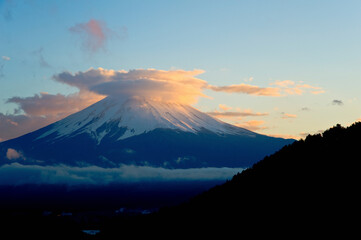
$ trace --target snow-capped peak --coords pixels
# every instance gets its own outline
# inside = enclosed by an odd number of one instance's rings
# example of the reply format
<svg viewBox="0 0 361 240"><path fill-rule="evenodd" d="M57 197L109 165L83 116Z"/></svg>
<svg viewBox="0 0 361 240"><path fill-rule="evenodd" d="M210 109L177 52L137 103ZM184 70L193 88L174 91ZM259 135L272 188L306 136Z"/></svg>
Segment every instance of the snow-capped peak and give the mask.
<svg viewBox="0 0 361 240"><path fill-rule="evenodd" d="M190 106L181 104L157 101L136 97L125 99L112 97L108 97L83 110L55 123L49 130L37 138L40 139L49 135L55 133L57 138L72 136L83 133L87 133L97 140L98 144L106 135L117 136L118 141L119 140L138 135L160 128L167 129L171 129L195 133L206 130L221 135L225 134L254 136L255 133L223 122L197 110Z"/></svg>

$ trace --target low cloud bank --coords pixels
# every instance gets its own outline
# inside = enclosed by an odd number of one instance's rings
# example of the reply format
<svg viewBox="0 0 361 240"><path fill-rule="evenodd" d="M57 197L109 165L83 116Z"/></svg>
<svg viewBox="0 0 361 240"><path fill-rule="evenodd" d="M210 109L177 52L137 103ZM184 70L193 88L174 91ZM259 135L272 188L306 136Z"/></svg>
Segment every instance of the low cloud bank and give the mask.
<svg viewBox="0 0 361 240"><path fill-rule="evenodd" d="M124 165L118 168L102 168L97 166L81 167L74 167L62 165L56 166L25 165L17 163L13 163L4 165L0 167L0 185L12 185L35 184L56 184L79 185L85 184L98 185L147 181L199 181L222 180L231 179L234 175L243 170L242 168L203 168L181 169L169 169L144 166Z"/></svg>

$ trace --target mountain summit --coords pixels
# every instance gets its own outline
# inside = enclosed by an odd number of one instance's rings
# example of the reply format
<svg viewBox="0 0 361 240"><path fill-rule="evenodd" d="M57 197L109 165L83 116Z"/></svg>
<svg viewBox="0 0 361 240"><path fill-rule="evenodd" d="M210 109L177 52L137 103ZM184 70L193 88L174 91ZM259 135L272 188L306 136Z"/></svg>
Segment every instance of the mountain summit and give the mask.
<svg viewBox="0 0 361 240"><path fill-rule="evenodd" d="M48 126L15 139L0 143L0 157L5 159L9 148L20 153L17 160L25 164L35 163L44 165L63 164L74 166L84 166L95 165L105 167L114 167L124 164L171 168L218 167L247 167L293 141L261 135L242 128L225 123L197 110L190 106L181 104L150 100L138 97L125 98L117 97L108 97L83 110ZM15 159L8 159L12 163Z"/></svg>
<svg viewBox="0 0 361 240"><path fill-rule="evenodd" d="M148 133L156 129L169 129L177 131L181 131L195 134L202 131L207 131L219 135L231 134L234 135L244 135L254 137L256 134L250 131L220 121L187 105L148 100L144 98L132 97L127 99L108 97L84 110L74 114L61 121L55 123L51 129L37 138L40 139L55 133L55 139L60 139L64 137L73 137L80 134L85 133L92 137L99 145L104 138L112 138L117 141L142 134Z"/></svg>

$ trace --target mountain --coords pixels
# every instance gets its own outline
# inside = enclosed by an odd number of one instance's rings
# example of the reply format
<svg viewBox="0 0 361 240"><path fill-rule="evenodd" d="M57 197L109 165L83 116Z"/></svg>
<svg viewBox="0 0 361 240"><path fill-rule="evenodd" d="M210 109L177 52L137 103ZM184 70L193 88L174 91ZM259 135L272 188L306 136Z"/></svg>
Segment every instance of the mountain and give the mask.
<svg viewBox="0 0 361 240"><path fill-rule="evenodd" d="M229 236L240 236L253 239L262 236L287 238L316 236L325 237L335 236L345 238L359 235L359 227L358 220L360 198L358 193L360 185L359 162L359 147L361 143L361 122L347 128L337 125L321 134L310 135L304 140L300 140L282 148L282 149L258 162L251 167L236 175L229 181L213 188L176 207L164 208L158 212L147 216L138 216L131 219L114 218L98 228L103 230L97 239L113 239L124 234L132 234L133 237L145 236L168 236L176 233L178 237L197 236L209 237L221 234L225 238ZM135 229L143 229L139 233ZM119 231L120 227L125 230Z"/></svg>
<svg viewBox="0 0 361 240"><path fill-rule="evenodd" d="M262 135L225 123L186 105L149 100L137 97L127 99L123 98L108 97L83 110L55 123L15 139L0 143L0 158L5 160L8 149L13 149L20 153L18 160L25 164L37 163L41 165L64 164L74 166L84 166L95 165L103 167L115 167L121 164L127 164L171 168L218 167L247 167L269 154L294 141L290 139L275 138ZM8 159L3 163L11 163L15 159Z"/></svg>
<svg viewBox="0 0 361 240"><path fill-rule="evenodd" d="M162 239L196 236L207 237L222 236L222 238L239 237L252 239L262 237L293 238L297 237L308 238L312 237L349 239L359 235L359 227L358 218L360 198L359 193L360 178L359 169L359 148L361 141L361 123L356 123L347 128L338 125L320 134L310 135L304 140L300 140L286 146L233 177L232 179L205 192L176 207L163 208L156 213L139 215L108 215L100 217L93 212L82 215L75 215L71 217L60 217L56 214L51 215L33 214L25 217L20 214L12 213L0 215L4 224L2 234L6 236L7 231L13 236L24 234L42 239L63 239L70 236L76 236L80 239L115 239L127 236L135 237L155 237ZM90 236L83 233L83 229L101 230L96 236ZM98 198L104 198L101 191ZM63 202L63 197L58 199Z"/></svg>

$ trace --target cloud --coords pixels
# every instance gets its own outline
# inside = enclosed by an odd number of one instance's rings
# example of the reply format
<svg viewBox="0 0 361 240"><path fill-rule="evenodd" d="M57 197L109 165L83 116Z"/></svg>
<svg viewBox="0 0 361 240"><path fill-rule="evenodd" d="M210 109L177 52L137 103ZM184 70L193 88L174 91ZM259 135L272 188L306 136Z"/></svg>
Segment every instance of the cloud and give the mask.
<svg viewBox="0 0 361 240"><path fill-rule="evenodd" d="M199 96L208 97L201 92L207 84L204 80L194 77L204 72L203 70L195 70L191 71L179 70L170 70L170 71L150 69L140 69L127 71L121 70L108 70L99 68L97 69L90 69L84 72L78 72L74 74L68 72L64 72L54 76L55 80L81 89L108 96L119 96L133 97L135 96L171 102L176 102L186 104L190 104L195 103Z"/></svg>
<svg viewBox="0 0 361 240"><path fill-rule="evenodd" d="M100 100L105 97L94 93L85 91L80 91L80 92L68 95L56 94L56 95L45 93L36 94L31 97L27 97L23 98L19 97L13 97L7 100L7 103L14 103L18 105L18 108L16 109L14 114L4 114L0 113L0 137L3 141L17 137L29 132L34 131L61 119L71 114L79 111Z"/></svg>
<svg viewBox="0 0 361 240"><path fill-rule="evenodd" d="M258 113L260 112L255 113L250 110L245 110L243 111L224 111L220 112L220 111L207 112L207 114L208 114L215 117L222 118L228 118L239 117L256 116L265 116L269 114L267 113Z"/></svg>
<svg viewBox="0 0 361 240"><path fill-rule="evenodd" d="M19 152L14 149L10 148L7 149L6 157L7 159L12 160L18 159L20 158L24 158L22 153Z"/></svg>
<svg viewBox="0 0 361 240"><path fill-rule="evenodd" d="M56 118L62 118L79 111L92 104L100 100L105 97L89 92L83 91L73 94L67 95L57 94L55 95L43 92L30 97L20 98L22 97L13 97L7 100L7 103L16 103L19 107L16 111L23 111L26 115L33 116L38 116L47 117L52 116Z"/></svg>
<svg viewBox="0 0 361 240"><path fill-rule="evenodd" d="M252 116L266 116L269 114L267 113L253 112L253 111L248 109L244 110L237 108L233 111L228 111L230 110L234 109L233 108L223 104L219 104L219 108L221 111L216 110L211 112L208 112L206 113L214 117L221 118L236 118Z"/></svg>
<svg viewBox="0 0 361 240"><path fill-rule="evenodd" d="M29 132L34 131L42 127L52 123L58 120L58 118L51 116L44 117L38 116L30 116L23 114L20 115L16 114L4 114L0 113L0 137L1 141L3 141L17 137Z"/></svg>
<svg viewBox="0 0 361 240"><path fill-rule="evenodd" d="M342 100L336 100L336 99L332 101L332 105L336 105L340 106L344 105L344 104Z"/></svg>
<svg viewBox="0 0 361 240"><path fill-rule="evenodd" d="M2 78L6 75L4 75L3 71L5 64L6 63L0 63L0 78ZM2 56L3 61L10 61L10 57L6 56Z"/></svg>
<svg viewBox="0 0 361 240"><path fill-rule="evenodd" d="M285 119L293 118L297 118L297 115L293 114L286 113L282 113L282 118Z"/></svg>
<svg viewBox="0 0 361 240"><path fill-rule="evenodd" d="M76 24L76 25L69 28L70 32L77 35L81 37L83 47L87 50L91 51L92 53L96 52L100 49L104 49L108 38L112 35L113 31L112 31L107 27L105 22L94 19L90 19L89 22Z"/></svg>
<svg viewBox="0 0 361 240"><path fill-rule="evenodd" d="M268 134L268 136L279 138L290 139L294 139L296 140L301 138L300 136L289 134Z"/></svg>
<svg viewBox="0 0 361 240"><path fill-rule="evenodd" d="M260 125L264 125L265 122L263 121L251 120L246 122L240 123L236 123L235 125L239 127L245 128L251 131L257 131L267 129L267 127L263 126Z"/></svg>
<svg viewBox="0 0 361 240"><path fill-rule="evenodd" d="M254 77L250 77L247 79L244 80L247 82L252 82L254 79Z"/></svg>
<svg viewBox="0 0 361 240"><path fill-rule="evenodd" d="M195 180L199 181L218 180L226 180L244 169L238 168L204 168L182 169L169 169L144 166L124 165L118 168L103 168L95 166L83 167L72 167L63 165L55 166L24 165L17 163L13 163L4 165L0 167L0 185L44 184L57 184L80 185L84 184L103 185L118 183L149 181L149 180L156 181L191 181Z"/></svg>
<svg viewBox="0 0 361 240"><path fill-rule="evenodd" d="M38 58L39 65L42 67L47 68L51 67L51 66L45 59L43 55L43 49L41 46L41 48L32 52L31 54Z"/></svg>
<svg viewBox="0 0 361 240"><path fill-rule="evenodd" d="M3 78L5 76L3 72L4 66L4 64L0 64L0 78Z"/></svg>
<svg viewBox="0 0 361 240"><path fill-rule="evenodd" d="M290 80L286 80L282 81L278 80L270 84L271 86L275 86L279 87L279 91L282 92L282 95L302 95L308 89L311 94L316 94L314 95L320 94L325 92L322 88L309 85L310 84L298 83Z"/></svg>
<svg viewBox="0 0 361 240"><path fill-rule="evenodd" d="M12 10L13 10L14 5L14 1L12 0L3 0L5 1L0 1L0 4L1 14L5 20L10 21L12 20L13 16Z"/></svg>
<svg viewBox="0 0 361 240"><path fill-rule="evenodd" d="M295 85L295 83L294 82L290 80L286 80L282 81L276 80L278 81L274 81L276 82L270 84L270 85L274 85L285 88Z"/></svg>
<svg viewBox="0 0 361 240"><path fill-rule="evenodd" d="M325 93L325 90L317 90L315 91L311 91L312 94L316 95L320 94Z"/></svg>
<svg viewBox="0 0 361 240"><path fill-rule="evenodd" d="M224 111L227 111L232 109L232 107L230 107L224 104L219 104L219 108Z"/></svg>
<svg viewBox="0 0 361 240"><path fill-rule="evenodd" d="M0 114L0 138L5 139L10 139L34 130L54 122L83 109L100 100L106 96L122 95L123 96L137 96L146 97L157 100L173 101L186 104L190 104L196 102L198 97L205 96L202 91L207 82L194 77L204 72L201 70L195 70L191 71L177 70L167 71L151 69L146 70L142 69L127 71L122 70L118 71L99 68L73 74L68 72L63 72L52 77L57 81L78 88L79 92L70 95L42 93L36 94L30 97L13 97L7 100L7 103L14 103L19 105L14 114Z"/></svg>
<svg viewBox="0 0 361 240"><path fill-rule="evenodd" d="M168 71L152 69L118 70L98 68L90 68L89 70L73 73L66 71L54 75L52 80L71 86L78 88L79 92L68 95L58 94L40 93L30 97L13 97L7 100L7 103L14 103L19 105L14 114L0 115L0 129L4 129L4 133L0 131L0 138L5 139L17 137L20 131L15 128L22 129L23 134L37 129L83 109L107 96L117 97L120 96L124 98L131 97L140 97L158 101L174 102L189 105L197 102L200 97L209 97L202 92L205 90L210 90L231 93L241 93L259 96L276 96L280 97L289 94L293 94L298 92L292 88L309 89L319 89L306 84L297 84L289 80L285 81L277 81L272 84L276 87L260 87L243 83L238 85L222 86L215 86L209 84L204 80L197 77L205 71L197 69L189 71L172 69ZM252 112L251 110L240 110L228 111L232 109L225 105L219 105L221 111L217 111L209 112L210 115L221 118L225 118L255 116L265 116L269 113ZM254 130L255 125L247 125ZM42 54L42 48L37 53ZM0 76L2 73L2 68L0 68ZM90 24L89 28L94 25Z"/></svg>
<svg viewBox="0 0 361 240"><path fill-rule="evenodd" d="M252 95L261 96L271 96L276 97L281 96L279 89L277 88L268 87L264 88L252 85L242 83L237 85L222 86L218 86L208 85L207 88L217 92L236 93L240 93Z"/></svg>
<svg viewBox="0 0 361 240"><path fill-rule="evenodd" d="M224 86L218 86L208 85L207 88L217 92L236 93L246 94L260 96L279 97L291 95L301 95L308 90L313 94L319 94L325 92L322 88L313 86L306 84L298 84L291 80L287 80L281 81L278 80L268 85L272 86L274 87L261 87L253 85L243 83L234 85ZM252 80L254 78L249 78Z"/></svg>

